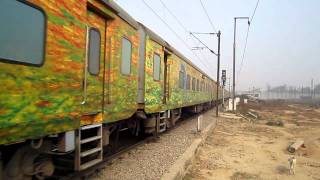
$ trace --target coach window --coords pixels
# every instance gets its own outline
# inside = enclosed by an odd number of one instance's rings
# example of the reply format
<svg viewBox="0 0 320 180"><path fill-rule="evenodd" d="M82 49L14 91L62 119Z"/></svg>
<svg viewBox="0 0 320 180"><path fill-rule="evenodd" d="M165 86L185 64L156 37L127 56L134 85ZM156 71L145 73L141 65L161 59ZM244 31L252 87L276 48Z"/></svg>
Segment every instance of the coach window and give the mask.
<svg viewBox="0 0 320 180"><path fill-rule="evenodd" d="M132 44L128 39L124 38L122 38L122 44L121 61L121 73L124 75L130 75L131 71L131 64L132 48Z"/></svg>
<svg viewBox="0 0 320 180"><path fill-rule="evenodd" d="M161 58L158 54L154 54L153 63L153 74L154 80L158 81L160 80L161 64Z"/></svg>
<svg viewBox="0 0 320 180"><path fill-rule="evenodd" d="M181 64L180 66L179 77L179 87L182 89L184 89L185 85L185 73L186 73L184 65Z"/></svg>
<svg viewBox="0 0 320 180"><path fill-rule="evenodd" d="M191 79L189 73L187 76L186 89L189 90L190 90L190 83Z"/></svg>
<svg viewBox="0 0 320 180"><path fill-rule="evenodd" d="M88 61L88 71L93 75L98 75L100 70L100 51L101 45L100 47L101 41L101 39L99 30L94 28L91 28L89 32L89 42Z"/></svg>
<svg viewBox="0 0 320 180"><path fill-rule="evenodd" d="M22 1L2 0L0 2L0 10L1 14L0 19L1 28L0 33L0 60L4 60L5 62L23 64L35 66L40 66L43 64L45 56L46 26L46 16L43 11L38 8L30 3Z"/></svg>
<svg viewBox="0 0 320 180"><path fill-rule="evenodd" d="M196 89L195 90L196 82L196 81L194 77L192 79L192 90L195 91Z"/></svg>
<svg viewBox="0 0 320 180"><path fill-rule="evenodd" d="M199 80L197 78L197 85L196 90L199 91Z"/></svg>

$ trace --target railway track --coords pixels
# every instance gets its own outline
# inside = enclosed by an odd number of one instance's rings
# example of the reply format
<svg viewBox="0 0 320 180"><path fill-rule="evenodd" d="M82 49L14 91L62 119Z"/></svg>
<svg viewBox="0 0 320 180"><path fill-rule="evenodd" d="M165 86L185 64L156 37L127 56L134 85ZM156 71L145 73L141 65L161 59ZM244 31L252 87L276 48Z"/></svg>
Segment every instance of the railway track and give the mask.
<svg viewBox="0 0 320 180"><path fill-rule="evenodd" d="M201 114L185 114L180 119L176 124L175 126L162 133L158 135L154 136L143 137L142 139L127 146L121 148L111 155L106 153L105 152L103 161L92 167L82 171L76 172L75 171L68 174L64 176L57 176L53 178L49 178L51 179L58 180L71 180L88 179L88 178L93 176L94 174L98 172L106 166L108 162L110 162L115 159L129 151L143 144L155 141L162 135L168 133L173 130L188 122L188 120L192 119ZM200 113L202 114L206 112L207 111L204 111Z"/></svg>

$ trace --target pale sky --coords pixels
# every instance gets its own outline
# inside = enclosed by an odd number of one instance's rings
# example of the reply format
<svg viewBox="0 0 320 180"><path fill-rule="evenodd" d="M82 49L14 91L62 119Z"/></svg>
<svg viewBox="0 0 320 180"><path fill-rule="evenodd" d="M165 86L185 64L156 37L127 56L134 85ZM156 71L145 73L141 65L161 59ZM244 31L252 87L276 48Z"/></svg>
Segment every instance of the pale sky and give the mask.
<svg viewBox="0 0 320 180"><path fill-rule="evenodd" d="M312 78L314 78L316 83L320 83L320 0L260 0L255 16L250 28L246 55L243 64L242 69L237 79L236 86L236 90L246 90L250 87L255 87L266 88L266 84L274 85L309 85ZM233 22L234 17L239 16L252 16L257 0L202 0L216 29L222 30L221 55L221 68L226 69L229 77L231 76L232 66ZM141 22L160 35L196 64L200 68L216 80L216 73L217 61L215 56L205 50L192 52L167 27L141 0L117 0L116 2L137 20ZM213 30L202 8L199 0L162 0L165 4L189 31L204 32L212 32ZM198 42L191 37L177 22L164 7L159 0L145 0L186 42L189 47L201 46ZM247 22L243 20L237 22L237 52L236 75L239 72L245 40L247 28ZM217 39L215 36L199 35L199 38L208 44L211 49L217 51ZM200 60L192 53L196 53Z"/></svg>

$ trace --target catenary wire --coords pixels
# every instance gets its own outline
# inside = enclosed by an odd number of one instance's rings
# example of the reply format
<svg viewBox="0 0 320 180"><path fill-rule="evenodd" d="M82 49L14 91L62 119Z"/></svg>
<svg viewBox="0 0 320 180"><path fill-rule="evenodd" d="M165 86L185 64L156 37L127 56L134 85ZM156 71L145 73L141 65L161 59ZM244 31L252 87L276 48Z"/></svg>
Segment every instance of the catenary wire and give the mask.
<svg viewBox="0 0 320 180"><path fill-rule="evenodd" d="M239 76L241 72L244 62L247 48L248 39L250 31L250 26L248 26L246 36L245 43L242 55L240 67L238 72L237 73L237 83L239 79ZM259 4L260 0L257 0L257 2L254 10L252 15L250 19L250 25L252 25L252 22L256 12L257 8Z"/></svg>
<svg viewBox="0 0 320 180"><path fill-rule="evenodd" d="M168 7L163 1L164 0L159 0L164 7L169 13L178 23L186 32L187 33L189 34L190 32L182 22L177 17ZM201 50L200 53L202 57L206 62L206 63L210 63L209 62L205 56L202 52ZM190 36L194 44L198 43L196 42L202 43L200 42L195 40L193 36L191 34Z"/></svg>
<svg viewBox="0 0 320 180"><path fill-rule="evenodd" d="M157 12L144 0L141 1L157 16L165 25L166 25L169 30L173 32L176 37L191 51L203 66L204 67L205 67L208 72L212 72L208 69L208 67L207 66L197 54L192 51L192 49L179 34L175 31L173 29ZM207 73L209 74L211 73Z"/></svg>
<svg viewBox="0 0 320 180"><path fill-rule="evenodd" d="M212 20L209 15L205 7L203 2L201 1L203 0L199 0L203 10L205 13L209 21L211 26L212 26L213 31L216 33L217 31L214 25Z"/></svg>
<svg viewBox="0 0 320 180"><path fill-rule="evenodd" d="M253 13L250 20L251 24L253 21L253 19L255 15L257 8L259 4L259 1L261 0L257 0L257 2Z"/></svg>
<svg viewBox="0 0 320 180"><path fill-rule="evenodd" d="M163 1L164 0L159 0L162 5L169 13L178 23L186 32L187 33L189 34L190 32L188 29L179 19L168 7ZM202 52L201 50L200 53L202 57L206 62L206 63L210 63L209 62L205 56ZM191 34L190 36L194 44L198 43L197 42Z"/></svg>

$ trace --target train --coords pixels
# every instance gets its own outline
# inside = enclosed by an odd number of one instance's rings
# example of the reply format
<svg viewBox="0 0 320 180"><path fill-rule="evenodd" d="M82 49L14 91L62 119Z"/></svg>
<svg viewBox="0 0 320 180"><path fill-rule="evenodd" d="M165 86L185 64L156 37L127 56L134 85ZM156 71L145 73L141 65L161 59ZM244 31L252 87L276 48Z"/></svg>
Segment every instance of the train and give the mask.
<svg viewBox="0 0 320 180"><path fill-rule="evenodd" d="M0 178L7 179L28 179L37 178L41 179L49 177L54 173L55 165L52 156L73 155L74 171L80 171L90 168L103 160L104 147L112 145L121 130L130 131L134 137L142 133L151 134L161 133L174 126L184 110L197 113L221 103L222 97L216 97L216 91L218 86L220 96L223 91L227 99L230 94L220 86L211 78L166 41L143 24L138 22L112 0L1 0L0 5L0 21L2 25L0 33Z"/></svg>

